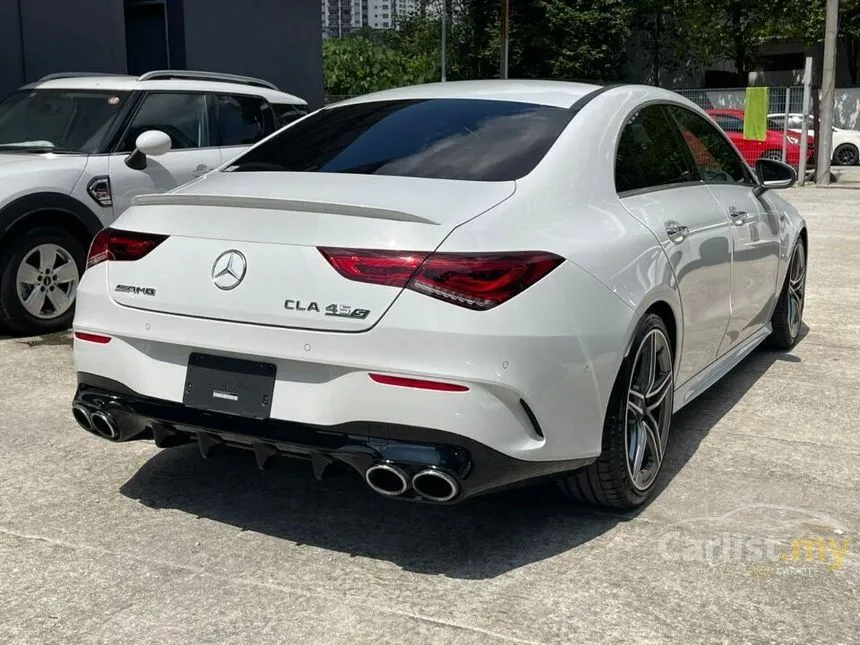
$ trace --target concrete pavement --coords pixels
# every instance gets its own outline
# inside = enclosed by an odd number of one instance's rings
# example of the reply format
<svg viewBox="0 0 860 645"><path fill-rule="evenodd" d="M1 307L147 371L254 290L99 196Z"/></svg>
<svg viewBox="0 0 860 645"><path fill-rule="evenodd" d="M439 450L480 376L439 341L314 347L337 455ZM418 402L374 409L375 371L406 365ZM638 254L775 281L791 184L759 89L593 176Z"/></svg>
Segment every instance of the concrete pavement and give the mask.
<svg viewBox="0 0 860 645"><path fill-rule="evenodd" d="M481 498L449 509L388 502L375 496L353 475L316 483L306 464L282 461L265 473L257 472L251 453L229 453L204 462L193 446L160 451L147 441L115 446L78 430L68 409L75 384L68 333L43 339L0 339L0 365L5 383L0 398L0 643L686 643L857 643L860 639L860 431L860 191L808 188L786 192L808 218L811 242L805 339L787 355L760 350L675 418L661 492L645 510L627 515L570 506L545 486Z"/></svg>

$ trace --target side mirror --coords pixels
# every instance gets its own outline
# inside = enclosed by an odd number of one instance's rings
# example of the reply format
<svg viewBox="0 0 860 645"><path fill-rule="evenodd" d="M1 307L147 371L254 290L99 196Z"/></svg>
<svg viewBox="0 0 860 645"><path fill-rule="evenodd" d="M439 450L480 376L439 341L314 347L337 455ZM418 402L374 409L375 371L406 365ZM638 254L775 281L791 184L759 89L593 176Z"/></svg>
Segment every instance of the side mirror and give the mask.
<svg viewBox="0 0 860 645"><path fill-rule="evenodd" d="M780 161L768 159L757 159L755 166L756 174L759 180L760 184L756 191L759 195L768 190L775 189L785 189L794 185L797 180L797 172L793 167Z"/></svg>
<svg viewBox="0 0 860 645"><path fill-rule="evenodd" d="M128 167L137 170L142 170L146 168L146 160L148 156L160 156L170 151L172 144L170 137L162 131L158 130L150 130L144 132L138 136L135 142L135 150L126 158L125 162Z"/></svg>

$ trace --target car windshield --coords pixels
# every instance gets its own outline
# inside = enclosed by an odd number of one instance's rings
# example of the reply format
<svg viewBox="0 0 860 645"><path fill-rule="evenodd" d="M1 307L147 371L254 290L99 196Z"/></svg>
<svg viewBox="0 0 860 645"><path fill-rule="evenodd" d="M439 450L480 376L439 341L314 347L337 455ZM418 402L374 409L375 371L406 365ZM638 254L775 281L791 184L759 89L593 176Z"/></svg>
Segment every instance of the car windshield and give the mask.
<svg viewBox="0 0 860 645"><path fill-rule="evenodd" d="M5 151L19 149L43 149L58 152L92 153L98 150L126 100L129 93L106 91L53 90L26 90L14 93L0 104L0 149Z"/></svg>
<svg viewBox="0 0 860 645"><path fill-rule="evenodd" d="M280 171L367 174L480 181L504 181L517 179L529 173L545 155L572 118L570 109L510 101L475 99L421 99L370 102L325 109L295 123L239 158L227 171Z"/></svg>

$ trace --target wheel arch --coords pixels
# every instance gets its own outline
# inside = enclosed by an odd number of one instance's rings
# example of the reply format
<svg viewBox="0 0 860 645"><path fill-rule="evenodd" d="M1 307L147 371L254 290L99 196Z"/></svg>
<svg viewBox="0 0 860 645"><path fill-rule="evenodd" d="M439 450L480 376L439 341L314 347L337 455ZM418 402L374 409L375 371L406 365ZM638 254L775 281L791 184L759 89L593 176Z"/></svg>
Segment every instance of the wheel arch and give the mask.
<svg viewBox="0 0 860 645"><path fill-rule="evenodd" d="M94 235L104 226L99 218L86 206L70 196L59 193L42 192L24 196L13 201L0 210L0 246L4 246L7 242L26 230L38 226L55 226L67 230L87 249Z"/></svg>
<svg viewBox="0 0 860 645"><path fill-rule="evenodd" d="M649 306L643 315L647 315L652 313L658 315L663 321L666 326L669 333L669 338L672 348L672 355L677 363L678 349L678 334L679 324L675 312L667 301L663 300L657 300Z"/></svg>
<svg viewBox="0 0 860 645"><path fill-rule="evenodd" d="M641 304L632 320L623 354L624 358L628 355L632 348L636 328L640 321L648 314L656 314L662 319L669 333L673 357L676 371L680 361L680 356L683 345L683 314L679 294L674 290L666 289L655 293Z"/></svg>

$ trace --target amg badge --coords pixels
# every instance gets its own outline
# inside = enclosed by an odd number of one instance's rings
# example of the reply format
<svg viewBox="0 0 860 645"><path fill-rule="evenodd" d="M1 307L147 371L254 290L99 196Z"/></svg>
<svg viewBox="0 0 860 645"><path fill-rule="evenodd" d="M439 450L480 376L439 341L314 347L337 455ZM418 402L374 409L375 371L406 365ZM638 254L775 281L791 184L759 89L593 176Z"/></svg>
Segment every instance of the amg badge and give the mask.
<svg viewBox="0 0 860 645"><path fill-rule="evenodd" d="M115 288L115 292L122 293L127 293L135 295L155 296L157 291L153 288L118 284Z"/></svg>

